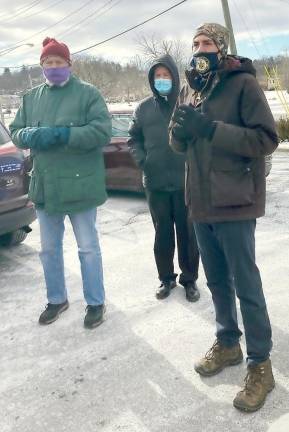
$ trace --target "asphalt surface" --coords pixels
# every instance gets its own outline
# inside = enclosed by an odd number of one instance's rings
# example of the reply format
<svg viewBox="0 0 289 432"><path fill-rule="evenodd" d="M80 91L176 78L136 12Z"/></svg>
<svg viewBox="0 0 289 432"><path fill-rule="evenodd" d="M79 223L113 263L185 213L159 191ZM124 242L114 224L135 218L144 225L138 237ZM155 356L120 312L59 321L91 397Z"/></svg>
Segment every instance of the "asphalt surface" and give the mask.
<svg viewBox="0 0 289 432"><path fill-rule="evenodd" d="M273 329L274 345L272 360L277 388L270 394L264 407L255 414L243 414L233 408L232 401L243 382L246 372L245 363L225 370L215 377L202 379L194 371L192 363L204 354L214 340L214 312L202 269L198 283L201 293L201 300L195 304L187 303L182 287L177 287L168 299L158 302L153 295L158 283L152 252L153 229L145 200L141 195L113 194L99 211L98 219L103 256L107 299L107 318L103 325L90 331L83 328L84 309L79 268L75 242L68 222L65 238L65 258L70 307L59 320L47 327L38 326L38 317L46 303L42 271L38 257L39 233L37 222L33 224L33 231L20 247L0 249L0 293L1 309L0 342L0 432L120 432L244 432L289 432L289 362L288 358L289 328L288 312L289 308L288 284L289 250L289 152L280 151L274 155L272 171L268 179L267 214L257 224L257 261L261 272Z"/></svg>

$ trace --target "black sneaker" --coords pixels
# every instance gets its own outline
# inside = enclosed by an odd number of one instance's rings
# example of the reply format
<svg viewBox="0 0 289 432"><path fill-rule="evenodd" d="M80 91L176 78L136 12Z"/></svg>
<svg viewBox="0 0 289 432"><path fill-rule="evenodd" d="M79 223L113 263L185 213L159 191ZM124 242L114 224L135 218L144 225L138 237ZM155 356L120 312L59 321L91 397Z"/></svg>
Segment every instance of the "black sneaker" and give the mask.
<svg viewBox="0 0 289 432"><path fill-rule="evenodd" d="M186 295L186 299L190 302L194 302L198 301L200 297L200 293L197 287L195 282L191 282L193 283L189 283L184 287L185 289Z"/></svg>
<svg viewBox="0 0 289 432"><path fill-rule="evenodd" d="M45 310L42 312L39 318L39 324L46 325L51 323L55 321L59 318L59 315L63 312L68 309L69 305L68 301L67 300L63 303L59 304L54 304L48 303Z"/></svg>
<svg viewBox="0 0 289 432"><path fill-rule="evenodd" d="M87 328L91 329L96 327L100 325L104 321L104 317L105 311L106 310L105 305L100 305L94 306L89 304L86 308L86 315L84 321L84 327Z"/></svg>
<svg viewBox="0 0 289 432"><path fill-rule="evenodd" d="M170 280L172 281L162 282L162 283L156 292L156 298L159 299L164 299L169 296L172 289L176 287L176 283L175 280Z"/></svg>

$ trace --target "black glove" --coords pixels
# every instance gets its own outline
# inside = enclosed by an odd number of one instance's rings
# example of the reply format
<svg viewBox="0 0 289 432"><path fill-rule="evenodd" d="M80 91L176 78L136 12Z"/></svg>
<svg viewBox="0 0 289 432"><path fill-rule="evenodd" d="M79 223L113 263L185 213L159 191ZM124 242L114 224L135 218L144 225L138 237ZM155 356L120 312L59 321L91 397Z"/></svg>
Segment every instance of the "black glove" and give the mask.
<svg viewBox="0 0 289 432"><path fill-rule="evenodd" d="M188 137L186 133L185 132L184 128L177 123L175 123L175 124L172 128L172 134L175 139L181 141L186 140Z"/></svg>
<svg viewBox="0 0 289 432"><path fill-rule="evenodd" d="M173 134L178 140L178 135L182 139L188 139L196 137L205 138L210 140L213 136L216 127L216 123L209 119L208 116L194 109L192 105L185 105L183 104L178 107L175 112L172 119L176 124L173 128Z"/></svg>

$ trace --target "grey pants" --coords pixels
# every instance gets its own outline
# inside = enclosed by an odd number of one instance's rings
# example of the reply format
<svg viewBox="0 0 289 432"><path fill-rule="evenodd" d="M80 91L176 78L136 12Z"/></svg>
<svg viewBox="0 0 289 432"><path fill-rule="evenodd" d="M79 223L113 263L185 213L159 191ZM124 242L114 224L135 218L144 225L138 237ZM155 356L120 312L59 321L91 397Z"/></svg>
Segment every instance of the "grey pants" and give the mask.
<svg viewBox="0 0 289 432"><path fill-rule="evenodd" d="M262 362L269 358L270 351L272 347L271 328L261 282L260 274L255 262L255 237L256 219L252 220L216 223L209 224L205 223L195 223L194 226L208 286L211 292L216 314L216 338L224 345L230 347L237 343L242 333L238 327L235 293L239 299L244 328L247 347L247 360L249 364Z"/></svg>

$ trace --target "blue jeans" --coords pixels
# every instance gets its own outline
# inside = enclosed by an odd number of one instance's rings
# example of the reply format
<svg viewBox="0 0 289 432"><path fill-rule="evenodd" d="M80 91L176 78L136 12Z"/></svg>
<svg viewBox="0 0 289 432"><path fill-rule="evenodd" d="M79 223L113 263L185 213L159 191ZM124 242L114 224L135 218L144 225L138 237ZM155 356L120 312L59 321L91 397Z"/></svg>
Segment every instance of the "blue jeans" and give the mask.
<svg viewBox="0 0 289 432"><path fill-rule="evenodd" d="M262 287L260 274L255 262L255 235L256 219L240 221L209 224L205 223L195 223L194 226L208 286L211 292L216 314L217 338L223 345L230 347L237 344L242 333L238 327L235 294L239 299L245 334L247 349L247 358L248 364L254 364L262 362L268 359L272 347L271 328Z"/></svg>
<svg viewBox="0 0 289 432"><path fill-rule="evenodd" d="M96 226L96 207L89 210L69 215L78 247L78 253L81 266L81 270L83 285L83 291L84 297L88 305L99 305L104 304L105 294L104 295L103 275L102 260L101 253ZM43 267L47 290L48 303L59 304L67 301L67 293L65 284L63 251L64 221L66 215L49 215L43 210L37 210L37 215L40 227L41 245L40 259Z"/></svg>

